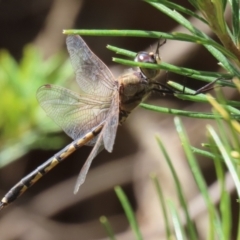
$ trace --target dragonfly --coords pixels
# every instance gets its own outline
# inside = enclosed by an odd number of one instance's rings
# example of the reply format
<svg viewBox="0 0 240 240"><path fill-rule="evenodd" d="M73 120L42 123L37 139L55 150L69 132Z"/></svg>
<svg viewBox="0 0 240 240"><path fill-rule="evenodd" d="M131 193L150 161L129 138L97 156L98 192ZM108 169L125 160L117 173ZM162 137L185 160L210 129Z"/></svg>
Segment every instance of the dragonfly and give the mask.
<svg viewBox="0 0 240 240"><path fill-rule="evenodd" d="M77 35L69 35L66 40L67 47L70 57L71 63L75 72L77 82L79 86L79 94L63 87L50 84L46 84L37 90L37 98L41 106L49 117L53 119L73 141L33 171L23 178L14 186L10 189L0 202L0 210L7 206L18 198L34 184L42 178L47 173L64 160L75 151L85 145L94 147L91 152L79 173L74 189L75 195L84 182L92 162L99 152L105 149L109 152L112 152L118 126L124 123L130 113L144 100L154 91L165 94L184 93L176 91L164 84L155 80L160 73L160 70L141 68L137 70L131 70L115 79L108 67L92 52L82 38ZM159 50L162 44L158 43L155 53L142 51L137 54L134 60L138 62L160 64L161 60ZM194 95L204 92L212 87L212 84L218 80L218 79L200 89Z"/></svg>
<svg viewBox="0 0 240 240"><path fill-rule="evenodd" d="M76 150L85 145L94 147L91 152L79 173L74 189L75 195L85 180L91 164L93 160L99 152L105 149L109 152L112 152L118 126L124 123L124 122L133 109L137 107L151 92L156 86L152 80L159 74L159 71L142 69L138 70L131 70L120 76L116 79L108 68L90 49L81 37L77 35L69 35L66 39L67 48L70 56L70 60L76 76L76 81L79 87L79 92L77 93L63 87L50 84L47 84L39 88L36 95L41 106L48 116L54 120L73 141L33 171L19 181L16 185L12 187L2 199L0 203L0 210L7 206L14 201L47 173L64 160ZM157 49L156 53L139 52L134 61L157 63L161 62Z"/></svg>

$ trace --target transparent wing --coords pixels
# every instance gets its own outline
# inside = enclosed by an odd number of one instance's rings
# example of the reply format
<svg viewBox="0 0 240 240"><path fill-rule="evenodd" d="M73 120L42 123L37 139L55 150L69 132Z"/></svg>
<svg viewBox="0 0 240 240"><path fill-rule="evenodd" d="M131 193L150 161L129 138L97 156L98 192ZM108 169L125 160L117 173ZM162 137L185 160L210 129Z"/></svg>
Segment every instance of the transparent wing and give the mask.
<svg viewBox="0 0 240 240"><path fill-rule="evenodd" d="M80 95L69 90L65 88L58 86L48 84L39 88L37 92L37 98L41 106L50 118L52 118L66 133L68 135L75 140L82 137L93 129L101 123L107 118L110 106L112 102L112 98L108 97L92 96L85 94ZM92 141L90 145L94 143L96 141Z"/></svg>
<svg viewBox="0 0 240 240"><path fill-rule="evenodd" d="M75 195L78 191L81 185L85 182L86 176L93 160L96 156L104 147L110 152L112 151L115 140L118 125L119 115L119 95L116 93L113 100L108 117L105 122L104 126L101 132L97 137L97 140L88 158L84 164L78 176L78 178L74 188L74 193Z"/></svg>
<svg viewBox="0 0 240 240"><path fill-rule="evenodd" d="M102 130L103 134L103 140L105 149L109 152L112 152L113 147L115 140L117 130L119 121L119 96L118 92L116 92L113 97L113 99L106 121L104 129Z"/></svg>
<svg viewBox="0 0 240 240"><path fill-rule="evenodd" d="M100 134L98 135L97 140L90 154L84 164L78 176L74 189L74 194L76 194L79 190L80 186L85 182L86 176L88 172L90 167L93 160L100 151L104 149L103 144L103 134L105 126L104 126Z"/></svg>
<svg viewBox="0 0 240 240"><path fill-rule="evenodd" d="M114 77L106 65L91 51L87 45L80 36L74 35L69 35L66 40L67 47L70 57L70 59L76 75L76 80L81 89L85 92L89 94L96 94L100 96L108 96L112 95L114 87L116 87L116 83Z"/></svg>
<svg viewBox="0 0 240 240"><path fill-rule="evenodd" d="M118 105L118 96L116 93L115 101L112 102L110 113L108 117L100 134L98 135L97 140L88 158L84 164L78 176L78 178L74 188L74 193L75 195L78 191L81 185L85 182L86 176L93 160L100 151L103 150L104 146L110 152L112 151L114 142L115 142L116 133L118 125L119 108Z"/></svg>

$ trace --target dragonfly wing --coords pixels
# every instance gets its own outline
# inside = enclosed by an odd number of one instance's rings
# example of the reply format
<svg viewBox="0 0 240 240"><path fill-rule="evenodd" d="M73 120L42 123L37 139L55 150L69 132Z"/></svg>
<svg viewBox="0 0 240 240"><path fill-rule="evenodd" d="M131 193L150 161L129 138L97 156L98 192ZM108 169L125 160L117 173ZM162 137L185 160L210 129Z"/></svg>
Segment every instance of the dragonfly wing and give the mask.
<svg viewBox="0 0 240 240"><path fill-rule="evenodd" d="M101 150L105 149L110 152L112 151L115 140L118 125L119 117L119 97L118 92L115 92L113 101L112 102L108 115L103 128L101 132L97 137L97 140L88 158L84 164L79 174L74 190L75 195L78 191L81 185L84 183L85 179L90 167L93 160Z"/></svg>
<svg viewBox="0 0 240 240"><path fill-rule="evenodd" d="M114 77L111 72L105 64L91 51L87 45L80 36L76 35L69 35L66 40L67 47L70 57L70 59L76 75L76 80L81 89L85 92L89 94L96 94L102 96L108 96L112 95L114 87L116 87L116 82Z"/></svg>
<svg viewBox="0 0 240 240"><path fill-rule="evenodd" d="M119 97L118 92L115 92L113 101L112 102L108 116L104 124L104 126L100 134L98 135L97 140L91 152L83 166L78 176L78 178L76 184L74 188L74 193L75 195L78 191L80 187L84 182L86 178L88 172L93 160L97 155L100 151L102 151L105 147L107 151L111 152L113 148L113 146L115 139L118 125L119 111Z"/></svg>
<svg viewBox="0 0 240 240"><path fill-rule="evenodd" d="M48 84L43 86L38 89L37 94L37 98L41 106L45 111L49 117L53 119L66 133L68 135L75 140L82 137L87 133L93 130L94 128L107 119L110 106L111 106L112 98L108 97L95 96L84 94L79 94L75 93L68 89L58 86ZM96 140L92 140L90 145L94 144Z"/></svg>
<svg viewBox="0 0 240 240"><path fill-rule="evenodd" d="M104 131L102 131L103 133L103 137L104 145L105 149L109 152L112 152L118 126L119 120L119 96L118 92L115 92L113 100L108 114L109 114L106 120L106 127Z"/></svg>
<svg viewBox="0 0 240 240"><path fill-rule="evenodd" d="M106 128L106 126L105 124L100 134L98 135L97 140L90 154L84 164L78 176L74 189L74 194L76 194L79 190L80 186L85 182L86 176L88 172L90 167L93 160L97 155L100 151L104 149L103 142L103 133Z"/></svg>

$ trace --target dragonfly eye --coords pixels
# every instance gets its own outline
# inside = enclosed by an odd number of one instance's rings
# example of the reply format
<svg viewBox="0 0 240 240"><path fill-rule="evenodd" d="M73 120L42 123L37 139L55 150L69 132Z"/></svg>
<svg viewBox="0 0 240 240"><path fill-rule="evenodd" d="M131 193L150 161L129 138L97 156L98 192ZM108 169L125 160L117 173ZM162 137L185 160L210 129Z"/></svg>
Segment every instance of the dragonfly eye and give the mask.
<svg viewBox="0 0 240 240"><path fill-rule="evenodd" d="M156 64L160 63L160 58L158 54L154 54L153 52L139 52L136 56L134 60L134 61L138 62L147 63L151 63ZM156 77L160 72L160 70L150 69L144 68L140 68L141 71L146 78L151 79Z"/></svg>
<svg viewBox="0 0 240 240"><path fill-rule="evenodd" d="M156 63L156 62L155 58L154 53L150 52L151 53L145 52L139 52L136 56L134 60L134 61L138 62L149 63Z"/></svg>

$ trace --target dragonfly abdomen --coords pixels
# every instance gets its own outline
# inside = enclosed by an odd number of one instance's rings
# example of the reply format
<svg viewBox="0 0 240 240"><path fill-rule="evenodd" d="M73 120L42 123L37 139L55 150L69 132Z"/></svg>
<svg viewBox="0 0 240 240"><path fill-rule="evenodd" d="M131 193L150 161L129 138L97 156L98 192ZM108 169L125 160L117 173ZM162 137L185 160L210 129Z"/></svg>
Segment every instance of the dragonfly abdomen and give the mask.
<svg viewBox="0 0 240 240"><path fill-rule="evenodd" d="M41 165L36 169L32 172L20 180L4 197L1 201L0 208L4 207L8 205L19 197L29 188L41 178L48 172L52 169L73 152L73 147L76 151L77 148L75 148L74 144L70 144L69 146L68 144L69 149L64 148L64 149Z"/></svg>
<svg viewBox="0 0 240 240"><path fill-rule="evenodd" d="M63 149L57 153L41 165L32 172L20 180L4 197L1 201L0 204L0 209L8 205L15 200L20 196L29 188L51 170L70 155L71 154L79 148L86 144L100 133L103 127L103 124L101 124L92 131L88 133L83 137L74 141L68 145Z"/></svg>

